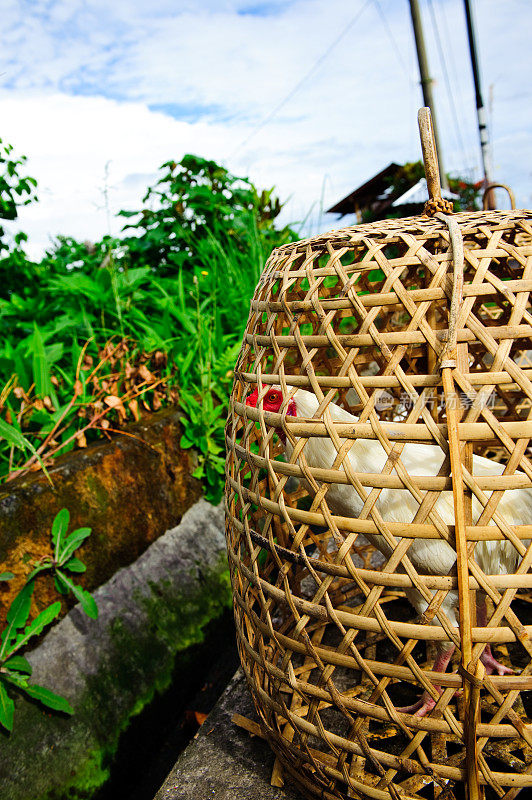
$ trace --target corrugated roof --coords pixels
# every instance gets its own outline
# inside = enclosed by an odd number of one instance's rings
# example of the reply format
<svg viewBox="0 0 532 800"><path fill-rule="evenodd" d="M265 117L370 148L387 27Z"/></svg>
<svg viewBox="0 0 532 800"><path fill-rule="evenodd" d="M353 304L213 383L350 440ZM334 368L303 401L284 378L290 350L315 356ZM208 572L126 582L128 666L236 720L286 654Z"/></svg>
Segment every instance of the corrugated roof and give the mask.
<svg viewBox="0 0 532 800"><path fill-rule="evenodd" d="M359 208L363 208L371 204L390 187L390 178L393 178L402 167L393 162L372 178L351 193L334 206L327 210L327 213L338 213L342 215L354 213Z"/></svg>
<svg viewBox="0 0 532 800"><path fill-rule="evenodd" d="M428 199L428 192L426 180L425 178L421 178L416 184L409 189L402 195L393 201L392 207L396 207L411 204L424 204ZM447 190L443 189L441 191L443 198L451 200L460 200L459 196Z"/></svg>

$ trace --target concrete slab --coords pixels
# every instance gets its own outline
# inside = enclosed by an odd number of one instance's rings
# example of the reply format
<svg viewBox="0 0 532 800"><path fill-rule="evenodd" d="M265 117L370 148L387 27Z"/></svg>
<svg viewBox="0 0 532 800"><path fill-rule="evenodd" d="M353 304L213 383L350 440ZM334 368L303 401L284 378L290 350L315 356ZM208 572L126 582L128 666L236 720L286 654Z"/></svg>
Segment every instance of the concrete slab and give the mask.
<svg viewBox="0 0 532 800"><path fill-rule="evenodd" d="M201 727L196 736L181 755L154 800L207 800L212 797L218 800L306 800L303 796L287 783L283 789L270 786L274 757L266 741L249 733L231 721L233 714L238 713L253 720L257 719L243 674L239 669L215 707Z"/></svg>

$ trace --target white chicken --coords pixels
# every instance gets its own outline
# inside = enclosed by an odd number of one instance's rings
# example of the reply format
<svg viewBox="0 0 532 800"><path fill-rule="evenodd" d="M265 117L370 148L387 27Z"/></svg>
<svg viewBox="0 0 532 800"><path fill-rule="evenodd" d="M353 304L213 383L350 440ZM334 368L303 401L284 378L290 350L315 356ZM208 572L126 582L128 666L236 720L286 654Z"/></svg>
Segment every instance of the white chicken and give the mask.
<svg viewBox="0 0 532 800"><path fill-rule="evenodd" d="M421 573L435 575L449 575L456 561L456 552L442 539L414 539L408 551L408 558ZM475 549L475 559L485 574L506 574L514 572L520 559L515 547L506 540L478 542ZM400 460L410 475L425 476L436 476L444 460L444 454L440 447L428 444L406 443L400 455ZM379 495L375 505L384 521L411 523L420 505L408 490L384 488ZM352 469L360 474L381 472L387 460L386 452L378 440L356 439L353 443L348 455ZM528 524L532 518L532 487L506 491L498 506L498 511L509 524ZM327 505L334 514L357 518L365 504L356 489L351 484L330 484L326 496ZM325 437L309 437L303 451L306 462L310 467L331 468L338 454L331 440ZM309 419L315 417L319 404L316 394L298 388L287 406L287 416L299 416ZM454 524L454 508L452 491L440 493L434 509L446 524ZM477 476L500 475L505 468L502 464L473 455L473 474ZM279 412L284 398L279 386L264 387L263 407L265 411ZM433 670L445 672L455 648L451 642L437 642L437 656ZM480 657L488 674L495 672L501 675L513 672L496 660L488 643ZM457 626L458 591L448 591L441 607L452 626ZM398 710L424 717L434 706L435 700L425 691L416 704ZM333 421L353 423L358 419L332 402L327 408ZM415 588L406 589L407 597L419 615L426 610L428 603ZM392 554L382 535L367 536L376 548L387 558ZM480 593L477 616L479 626L486 623L485 597ZM279 431L288 458L291 458L294 448L291 442ZM481 504L473 497L473 522L477 520L483 510ZM258 389L246 399L246 405L256 407L258 400Z"/></svg>

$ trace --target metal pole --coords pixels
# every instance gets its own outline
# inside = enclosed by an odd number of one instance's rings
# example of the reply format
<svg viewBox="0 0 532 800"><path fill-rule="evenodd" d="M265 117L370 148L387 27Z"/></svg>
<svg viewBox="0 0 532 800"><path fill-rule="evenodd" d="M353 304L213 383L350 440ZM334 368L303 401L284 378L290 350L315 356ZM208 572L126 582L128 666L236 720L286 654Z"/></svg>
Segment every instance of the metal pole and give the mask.
<svg viewBox="0 0 532 800"><path fill-rule="evenodd" d="M484 176L486 185L493 182L493 171L491 149L489 141L486 119L486 114L481 91L480 76L476 43L471 4L469 0L464 0L464 5L466 18L471 61L474 81L479 132ZM494 197L494 192L490 191L488 195L488 202L489 208L495 208Z"/></svg>
<svg viewBox="0 0 532 800"><path fill-rule="evenodd" d="M426 53L423 33L421 16L417 0L409 0L420 74L424 105L431 109L433 127L439 165L442 187L448 189L448 184L446 175L443 166L442 149L440 143L436 118L435 106L432 93L432 86L433 80L429 74L428 61Z"/></svg>

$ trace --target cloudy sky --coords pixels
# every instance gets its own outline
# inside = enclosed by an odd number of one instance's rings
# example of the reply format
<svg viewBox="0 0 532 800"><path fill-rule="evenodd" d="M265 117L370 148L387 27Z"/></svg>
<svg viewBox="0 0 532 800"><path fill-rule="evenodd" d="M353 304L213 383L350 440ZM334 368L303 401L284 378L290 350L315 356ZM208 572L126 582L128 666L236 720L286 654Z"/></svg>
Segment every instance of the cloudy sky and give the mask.
<svg viewBox="0 0 532 800"><path fill-rule="evenodd" d="M408 0L150 0L3 0L0 58L0 137L28 156L27 173L38 178L40 203L24 210L15 226L29 232L32 255L40 253L58 232L89 240L119 230L118 209L138 209L146 187L156 180L159 164L191 152L221 162L235 174L249 176L261 189L275 185L285 205L284 221L304 224L304 232L312 234L342 224L320 213L391 162L419 159L416 111L422 105ZM530 95L532 4L527 0L475 0L474 5L485 99L489 107L496 179L512 184L519 206L532 207L532 104ZM446 170L481 177L473 89L462 0L419 0L425 25Z"/></svg>

